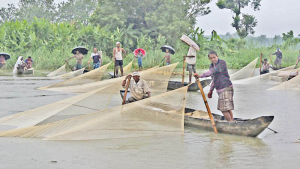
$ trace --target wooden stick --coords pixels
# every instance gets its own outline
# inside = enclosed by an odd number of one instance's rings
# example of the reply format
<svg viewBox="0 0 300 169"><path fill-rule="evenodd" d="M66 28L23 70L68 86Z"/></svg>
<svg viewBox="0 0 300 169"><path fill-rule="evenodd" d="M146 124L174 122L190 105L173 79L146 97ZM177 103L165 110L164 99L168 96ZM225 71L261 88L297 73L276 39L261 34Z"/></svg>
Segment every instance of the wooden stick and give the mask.
<svg viewBox="0 0 300 169"><path fill-rule="evenodd" d="M116 60L114 58L114 74L113 78L117 77L116 76L115 73L116 71L115 66L116 68L115 63L116 65Z"/></svg>
<svg viewBox="0 0 300 169"><path fill-rule="evenodd" d="M128 90L130 83L131 77L127 79L127 82L125 91L122 103L122 105L124 105L126 101L126 98Z"/></svg>
<svg viewBox="0 0 300 169"><path fill-rule="evenodd" d="M205 95L201 84L198 77L196 76L195 75L196 81L197 83L199 88L205 104L207 111L213 127L215 133L218 133L217 129L215 125L214 119L213 117L209 106Z"/></svg>
<svg viewBox="0 0 300 169"><path fill-rule="evenodd" d="M261 73L262 63L262 59L263 53L261 53L260 62L260 75Z"/></svg>
<svg viewBox="0 0 300 169"><path fill-rule="evenodd" d="M73 69L69 64L67 60L65 60L66 63L73 72L74 70Z"/></svg>
<svg viewBox="0 0 300 169"><path fill-rule="evenodd" d="M274 67L274 63L273 63L271 55L269 56L270 60L271 64L272 62L273 69Z"/></svg>
<svg viewBox="0 0 300 169"><path fill-rule="evenodd" d="M183 56L183 68L182 81L182 86L184 86L184 80L185 68L186 56Z"/></svg>

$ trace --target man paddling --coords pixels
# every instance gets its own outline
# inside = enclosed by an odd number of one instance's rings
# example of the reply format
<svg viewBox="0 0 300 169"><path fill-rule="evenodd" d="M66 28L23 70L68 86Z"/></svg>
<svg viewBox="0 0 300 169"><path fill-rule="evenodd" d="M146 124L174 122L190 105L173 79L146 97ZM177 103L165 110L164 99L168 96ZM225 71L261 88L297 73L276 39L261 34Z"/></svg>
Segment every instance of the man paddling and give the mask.
<svg viewBox="0 0 300 169"><path fill-rule="evenodd" d="M200 78L209 77L211 76L213 80L211 86L210 91L208 94L208 98L212 98L213 91L216 87L217 92L219 96L218 103L218 109L222 112L224 116L227 121L233 121L233 114L232 110L234 110L233 95L234 91L233 90L233 86L228 73L227 65L225 61L220 59L215 51L211 51L210 53L209 51L208 57L211 62L211 64L209 70L201 75L199 75L196 73L193 75Z"/></svg>
<svg viewBox="0 0 300 169"><path fill-rule="evenodd" d="M121 75L122 77L123 75L123 59L126 54L126 52L122 47L121 49L121 44L122 43L118 42L116 43L117 47L113 48L113 58L115 65L115 75L117 78L118 74L118 67L120 67ZM124 55L123 53L124 51Z"/></svg>
<svg viewBox="0 0 300 169"><path fill-rule="evenodd" d="M145 80L141 79L140 78L140 74L137 72L133 72L133 73L132 77L131 75L126 76L126 77L121 85L125 88L127 81L126 83L126 79L133 77L133 80L130 81L129 87L131 95L131 97L125 102L128 103L133 102L147 98L151 97L151 94L150 89L147 84Z"/></svg>

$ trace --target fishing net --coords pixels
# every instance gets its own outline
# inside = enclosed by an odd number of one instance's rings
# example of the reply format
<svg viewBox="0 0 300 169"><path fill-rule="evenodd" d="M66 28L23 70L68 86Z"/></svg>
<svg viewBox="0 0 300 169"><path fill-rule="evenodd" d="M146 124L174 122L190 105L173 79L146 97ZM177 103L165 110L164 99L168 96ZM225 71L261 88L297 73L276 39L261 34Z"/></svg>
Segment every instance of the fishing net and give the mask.
<svg viewBox="0 0 300 169"><path fill-rule="evenodd" d="M257 62L258 58L257 58L254 60L246 66L244 67L240 70L231 75L230 74L230 78L232 81L237 80L248 78L253 76L254 74L255 69Z"/></svg>
<svg viewBox="0 0 300 169"><path fill-rule="evenodd" d="M85 69L86 68L82 68L82 69L77 70L63 74L51 77L49 78L54 79L68 79L76 77L83 74L83 73Z"/></svg>
<svg viewBox="0 0 300 169"><path fill-rule="evenodd" d="M131 72L133 61L130 62L130 63L123 68L123 74L125 75L129 75Z"/></svg>
<svg viewBox="0 0 300 169"><path fill-rule="evenodd" d="M66 64L62 66L56 70L48 74L47 77L53 77L59 75L65 74L66 72L66 66L65 68Z"/></svg>
<svg viewBox="0 0 300 169"><path fill-rule="evenodd" d="M269 89L267 90L300 90L300 78L299 74L300 69L296 69L298 70L292 70L292 72L288 71L289 72L283 72L280 74L284 75L288 75L292 77L293 77L293 78L281 84L276 86ZM286 74L289 73L291 74Z"/></svg>
<svg viewBox="0 0 300 169"><path fill-rule="evenodd" d="M32 126L0 132L0 136L13 137L26 137L43 138L47 140L82 140L105 139L115 139L139 137L160 136L165 136L169 134L182 134L184 130L184 114L187 86L179 89L165 93L146 99L132 103L118 106L108 109L91 113L49 123ZM94 107L87 107L84 109L94 109ZM69 111L69 115L75 113Z"/></svg>
<svg viewBox="0 0 300 169"><path fill-rule="evenodd" d="M158 68L154 68L143 71L140 72L141 79L145 80L148 84L151 89L152 92L157 92L159 93L166 92L168 84L168 82L171 76L173 71L178 64L179 63L175 63L170 65ZM81 85L65 86L53 86L46 88L42 88L44 89L56 91L71 92L76 93L80 93L92 91L101 88L106 87L113 84L117 83L121 84L125 77L118 77L120 78L116 78L97 82L90 83L86 83Z"/></svg>
<svg viewBox="0 0 300 169"><path fill-rule="evenodd" d="M55 84L45 87L39 89L54 88L59 87L70 86L79 85L89 83L96 82L101 80L106 70L110 64L110 63L98 68L93 70L89 72L65 81Z"/></svg>
<svg viewBox="0 0 300 169"><path fill-rule="evenodd" d="M275 71L265 74L258 76L253 77L245 79L234 81L235 84L249 84L260 83L273 82L278 84L284 82L288 80L289 76L293 71L294 65L289 67Z"/></svg>

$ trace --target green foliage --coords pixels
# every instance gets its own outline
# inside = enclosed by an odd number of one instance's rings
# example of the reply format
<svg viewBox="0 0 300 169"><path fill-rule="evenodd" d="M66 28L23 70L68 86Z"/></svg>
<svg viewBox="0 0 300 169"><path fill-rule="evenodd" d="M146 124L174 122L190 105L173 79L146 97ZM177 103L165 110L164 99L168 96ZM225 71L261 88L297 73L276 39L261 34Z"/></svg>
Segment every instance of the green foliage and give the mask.
<svg viewBox="0 0 300 169"><path fill-rule="evenodd" d="M215 4L221 9L230 9L235 15L233 18L233 23L231 24L237 31L238 35L242 38L244 38L251 34L253 35L255 32L253 28L257 26L257 21L253 15L244 14L240 11L244 8L251 4L251 7L255 10L259 10L261 0L217 0L219 1ZM241 15L242 13L242 17Z"/></svg>

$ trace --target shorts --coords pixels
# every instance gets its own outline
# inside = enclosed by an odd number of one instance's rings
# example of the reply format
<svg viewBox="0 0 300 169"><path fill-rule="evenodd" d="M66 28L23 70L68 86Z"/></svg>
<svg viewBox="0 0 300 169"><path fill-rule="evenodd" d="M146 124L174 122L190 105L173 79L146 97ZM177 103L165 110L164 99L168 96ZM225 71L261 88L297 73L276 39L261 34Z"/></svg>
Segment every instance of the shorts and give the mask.
<svg viewBox="0 0 300 169"><path fill-rule="evenodd" d="M123 60L116 60L115 62L115 66L123 66Z"/></svg>
<svg viewBox="0 0 300 169"><path fill-rule="evenodd" d="M166 63L166 65L170 65L170 63Z"/></svg>
<svg viewBox="0 0 300 169"><path fill-rule="evenodd" d="M93 63L94 70L95 69L96 69L100 67L100 62L96 62L98 63Z"/></svg>
<svg viewBox="0 0 300 169"><path fill-rule="evenodd" d="M140 57L138 57L138 63L139 67L142 67L142 58Z"/></svg>
<svg viewBox="0 0 300 169"><path fill-rule="evenodd" d="M82 64L76 64L75 67L76 70L82 69Z"/></svg>
<svg viewBox="0 0 300 169"><path fill-rule="evenodd" d="M234 92L232 87L227 87L229 88L226 88L223 92L219 94L218 103L218 110L220 110L222 112L231 111L229 110L234 110L233 96Z"/></svg>
<svg viewBox="0 0 300 169"><path fill-rule="evenodd" d="M194 73L192 72L196 73L195 64L187 64L187 66L186 70L190 72L188 73Z"/></svg>
<svg viewBox="0 0 300 169"><path fill-rule="evenodd" d="M278 58L278 56L275 60L274 64L277 65L281 65L282 63L282 58Z"/></svg>

